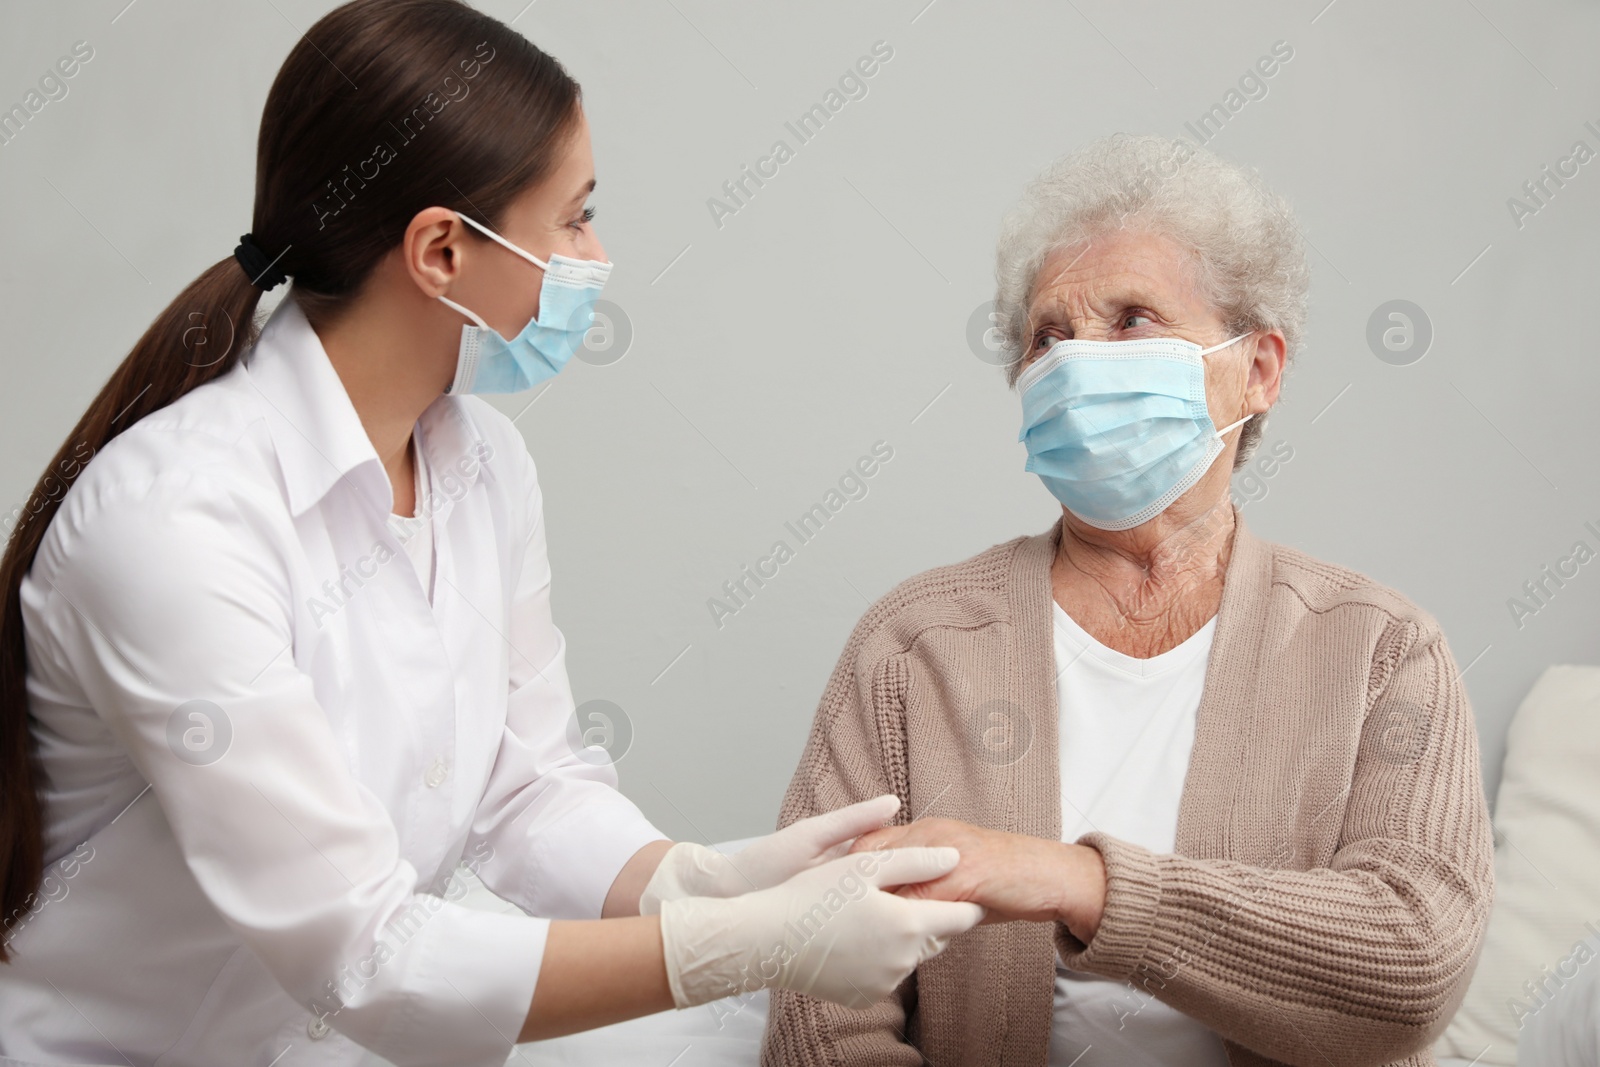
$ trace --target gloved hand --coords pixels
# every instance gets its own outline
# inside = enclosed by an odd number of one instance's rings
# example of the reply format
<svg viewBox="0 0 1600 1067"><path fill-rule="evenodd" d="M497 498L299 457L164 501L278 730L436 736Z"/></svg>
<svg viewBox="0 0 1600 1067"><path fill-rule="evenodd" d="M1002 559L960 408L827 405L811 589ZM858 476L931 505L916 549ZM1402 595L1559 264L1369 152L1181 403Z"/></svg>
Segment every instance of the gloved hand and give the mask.
<svg viewBox="0 0 1600 1067"><path fill-rule="evenodd" d="M892 793L800 820L758 840L730 856L693 842L678 842L666 852L639 899L640 915L657 914L663 901L693 896L726 898L778 885L797 873L844 854L857 835L879 828L899 810L900 802Z"/></svg>
<svg viewBox="0 0 1600 1067"><path fill-rule="evenodd" d="M883 888L931 880L955 868L960 858L957 849L920 847L855 853L826 861L778 885L730 898L687 897L665 901L659 910L667 974L676 1007L683 1008L776 985L854 1008L865 1008L891 993L921 962L941 952L949 938L976 925L984 915L983 907L967 902L916 900L899 897Z"/></svg>

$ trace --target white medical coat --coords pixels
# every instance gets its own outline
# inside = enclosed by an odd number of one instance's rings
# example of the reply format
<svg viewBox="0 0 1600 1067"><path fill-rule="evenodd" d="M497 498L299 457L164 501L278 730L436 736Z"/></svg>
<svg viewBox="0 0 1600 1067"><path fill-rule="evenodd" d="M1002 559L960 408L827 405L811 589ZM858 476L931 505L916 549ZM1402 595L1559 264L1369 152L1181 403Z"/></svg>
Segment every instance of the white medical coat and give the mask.
<svg viewBox="0 0 1600 1067"><path fill-rule="evenodd" d="M47 880L10 941L15 962L0 966L0 1064L304 1065L376 1063L362 1046L399 1065L502 1065L524 1020L537 979L550 918L594 918L624 861L660 834L617 789L614 767L576 739L562 633L553 625L542 500L532 460L511 422L479 398L440 396L415 428L429 470L427 509L437 553L433 605L386 521L393 503L387 476L321 343L292 299L284 298L241 365L134 424L95 456L66 495L21 591L46 818ZM456 903L462 862L529 916L470 910Z"/></svg>

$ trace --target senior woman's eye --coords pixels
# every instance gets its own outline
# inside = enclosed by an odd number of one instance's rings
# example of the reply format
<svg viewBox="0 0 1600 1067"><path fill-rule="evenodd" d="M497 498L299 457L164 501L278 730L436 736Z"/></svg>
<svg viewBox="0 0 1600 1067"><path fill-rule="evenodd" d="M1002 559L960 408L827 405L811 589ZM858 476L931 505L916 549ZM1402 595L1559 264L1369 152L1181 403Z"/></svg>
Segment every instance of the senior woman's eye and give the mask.
<svg viewBox="0 0 1600 1067"><path fill-rule="evenodd" d="M1122 329L1132 329L1144 325L1150 324L1153 320L1147 316L1139 313L1129 313L1123 318L1122 325Z"/></svg>

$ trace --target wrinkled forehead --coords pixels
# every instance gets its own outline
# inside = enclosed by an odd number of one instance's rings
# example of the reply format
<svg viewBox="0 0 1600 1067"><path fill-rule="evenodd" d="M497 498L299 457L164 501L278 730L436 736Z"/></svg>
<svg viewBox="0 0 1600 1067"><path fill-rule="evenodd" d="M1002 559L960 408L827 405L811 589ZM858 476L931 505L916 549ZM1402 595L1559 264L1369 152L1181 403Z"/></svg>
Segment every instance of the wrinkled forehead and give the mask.
<svg viewBox="0 0 1600 1067"><path fill-rule="evenodd" d="M1211 303L1198 281L1198 253L1171 237L1157 232L1138 230L1121 230L1056 247L1044 260L1034 277L1028 303L1030 318L1064 314L1071 316L1109 314L1132 306L1181 311L1192 317Z"/></svg>

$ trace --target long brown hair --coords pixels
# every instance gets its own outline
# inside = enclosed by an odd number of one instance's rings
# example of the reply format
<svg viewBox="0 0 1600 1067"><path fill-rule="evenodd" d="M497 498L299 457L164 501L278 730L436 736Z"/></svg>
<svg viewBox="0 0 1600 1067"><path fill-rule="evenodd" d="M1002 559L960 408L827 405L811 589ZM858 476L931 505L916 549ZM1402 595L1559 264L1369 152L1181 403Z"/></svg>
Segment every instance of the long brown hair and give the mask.
<svg viewBox="0 0 1600 1067"><path fill-rule="evenodd" d="M579 87L558 62L504 24L457 0L352 0L321 18L293 47L267 95L259 133L251 236L262 253L249 272L231 255L211 265L157 317L82 416L14 519L0 568L4 602L0 634L0 935L32 907L43 876L42 818L26 688L26 650L19 591L52 519L76 477L106 443L136 421L233 368L257 335L258 278L282 273L294 279L290 293L315 327L338 313L361 288L383 256L398 244L412 217L431 205L447 206L497 229L509 201L550 174L575 131L581 106ZM10 958L0 938L0 963Z"/></svg>

